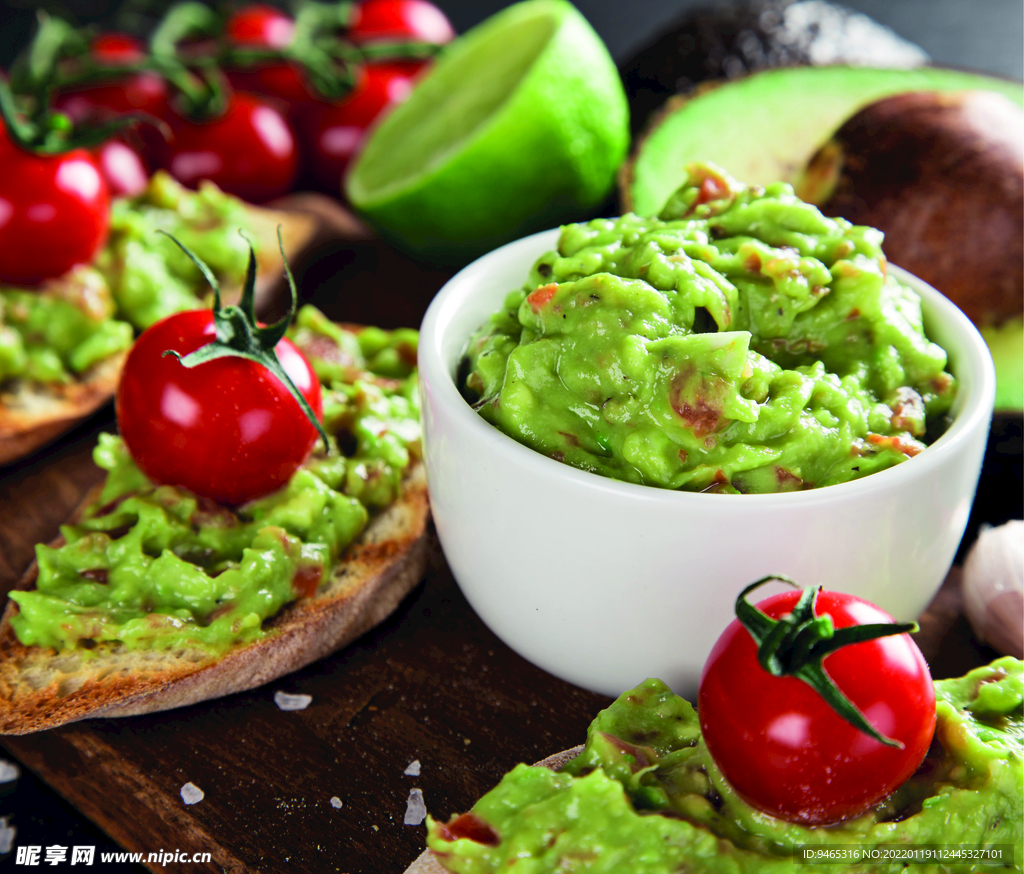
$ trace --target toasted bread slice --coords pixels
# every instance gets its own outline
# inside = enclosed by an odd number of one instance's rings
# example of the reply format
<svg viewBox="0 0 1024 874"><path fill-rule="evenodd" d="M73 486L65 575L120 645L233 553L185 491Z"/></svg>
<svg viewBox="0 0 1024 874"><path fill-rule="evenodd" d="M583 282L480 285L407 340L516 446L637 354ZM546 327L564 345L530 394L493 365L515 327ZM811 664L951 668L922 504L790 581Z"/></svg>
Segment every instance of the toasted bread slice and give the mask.
<svg viewBox="0 0 1024 874"><path fill-rule="evenodd" d="M7 464L29 454L70 429L109 401L115 393L127 352L123 351L102 361L84 373L80 379L68 384L41 384L20 380L8 391L0 392L0 465Z"/></svg>
<svg viewBox="0 0 1024 874"><path fill-rule="evenodd" d="M404 874L449 874L432 851L427 849L405 870ZM568 762L575 758L583 751L584 747L580 745L552 755L536 763L537 767L546 767L552 770L558 771Z"/></svg>
<svg viewBox="0 0 1024 874"><path fill-rule="evenodd" d="M0 394L0 465L7 464L31 453L70 429L111 400L115 394L126 353L121 352L99 363L68 384L45 384L19 379ZM309 212L282 211L247 205L251 232L258 245L256 300L258 309L269 301L283 278L283 263L277 239L277 229L280 225L285 250L291 264L311 244L318 232L318 220ZM238 298L240 289L225 288L225 299Z"/></svg>
<svg viewBox="0 0 1024 874"><path fill-rule="evenodd" d="M426 566L428 507L424 466L417 462L406 475L400 499L376 516L344 553L331 578L322 584L314 596L293 602L263 626L269 633L253 643L240 645L219 656L200 649L161 651L124 650L117 645L100 644L90 651L58 652L50 648L26 647L18 641L9 622L18 607L9 600L0 625L0 734L25 734L86 718L128 716L175 708L253 688L294 671L350 643L388 616L422 577ZM34 565L17 586L24 589L33 587L37 571Z"/></svg>

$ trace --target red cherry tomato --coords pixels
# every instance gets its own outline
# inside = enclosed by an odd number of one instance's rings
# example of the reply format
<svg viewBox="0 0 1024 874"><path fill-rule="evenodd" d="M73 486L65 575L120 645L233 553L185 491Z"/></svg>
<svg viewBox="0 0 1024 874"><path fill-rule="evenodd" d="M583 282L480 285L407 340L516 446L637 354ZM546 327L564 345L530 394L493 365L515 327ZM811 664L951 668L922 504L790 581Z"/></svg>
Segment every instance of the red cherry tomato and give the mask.
<svg viewBox="0 0 1024 874"><path fill-rule="evenodd" d="M136 152L124 143L117 140L110 140L94 150L99 167L112 197L133 197L142 193L147 187L149 178L142 160Z"/></svg>
<svg viewBox="0 0 1024 874"><path fill-rule="evenodd" d="M67 89L57 98L56 107L77 122L84 120L106 120L116 115L143 112L161 119L167 114L169 102L168 86L160 76L150 72L136 72L114 79ZM96 36L91 45L91 51L95 59L106 65L114 66L130 64L144 57L143 45L131 36L117 33L107 33Z"/></svg>
<svg viewBox="0 0 1024 874"><path fill-rule="evenodd" d="M405 99L412 90L413 74L397 65L374 64L364 66L360 72L356 86L348 96L334 104L312 103L308 105L299 123L303 138L305 163L317 183L336 195L340 190L344 174L351 160L362 146L368 128L383 111Z"/></svg>
<svg viewBox="0 0 1024 874"><path fill-rule="evenodd" d="M97 60L105 64L130 64L142 60L145 54L142 43L131 35L115 32L98 33L93 39L90 47L93 55Z"/></svg>
<svg viewBox="0 0 1024 874"><path fill-rule="evenodd" d="M90 262L106 240L110 218L108 189L95 158L86 150L78 149L59 155L40 156L24 151L9 141L5 133L0 135L0 282L29 286L61 275L76 265Z"/></svg>
<svg viewBox="0 0 1024 874"><path fill-rule="evenodd" d="M288 123L278 110L265 101L253 95L237 93L231 95L226 113L210 121L192 122L177 116L170 118L173 135L161 162L175 178L187 186L196 187L201 180L210 179L225 191L254 203L260 203L291 191L298 167L298 154L294 135Z"/></svg>
<svg viewBox="0 0 1024 874"><path fill-rule="evenodd" d="M238 47L284 49L291 43L294 33L294 21L275 7L262 4L253 4L241 8L229 18L225 28L225 37L232 44ZM286 104L301 104L309 100L310 96L304 85L301 74L297 68L287 63L269 63L246 68L235 69L226 72L234 90L248 92L279 99Z"/></svg>
<svg viewBox="0 0 1024 874"><path fill-rule="evenodd" d="M281 49L285 48L291 43L294 33L294 23L290 17L273 6L258 3L246 6L236 11L229 19L225 27L225 35L235 45Z"/></svg>
<svg viewBox="0 0 1024 874"><path fill-rule="evenodd" d="M809 685L794 677L773 677L758 664L755 641L737 619L732 622L715 644L703 670L698 697L698 712L708 750L729 782L752 805L783 819L813 824L834 822L859 815L907 780L921 763L933 738L936 717L934 689L927 665L916 644L907 634L879 638L840 648L823 659L824 670L881 734L904 744L902 750L881 744L842 719ZM894 621L876 606L850 595L824 591L818 594L815 615L830 614L836 628ZM756 606L775 619L792 610L801 593L794 591L772 596Z"/></svg>
<svg viewBox="0 0 1024 874"><path fill-rule="evenodd" d="M177 313L153 325L140 336L128 355L115 402L120 432L131 455L143 472L156 483L178 485L223 504L238 505L282 487L312 450L319 436L285 386L261 364L237 357L223 357L188 369L163 351L173 350L185 355L215 339L213 315L208 309ZM284 338L274 347L281 364L318 417L322 414L320 384L310 364L291 342Z"/></svg>
<svg viewBox="0 0 1024 874"><path fill-rule="evenodd" d="M360 43L384 41L413 40L441 44L451 41L455 36L454 30L442 11L426 0L367 0L358 6L348 35L353 42Z"/></svg>

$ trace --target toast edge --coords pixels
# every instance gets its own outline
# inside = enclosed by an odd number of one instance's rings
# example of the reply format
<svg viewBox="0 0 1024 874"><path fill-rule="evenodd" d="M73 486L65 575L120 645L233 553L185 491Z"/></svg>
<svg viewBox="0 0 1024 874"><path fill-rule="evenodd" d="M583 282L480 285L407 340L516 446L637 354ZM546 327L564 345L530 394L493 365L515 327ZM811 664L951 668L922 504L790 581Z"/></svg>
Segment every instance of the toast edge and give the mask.
<svg viewBox="0 0 1024 874"><path fill-rule="evenodd" d="M0 623L0 734L19 735L47 729L88 718L131 716L171 709L255 688L301 668L349 644L388 617L426 573L429 507L423 464L418 462L407 476L401 498L376 517L347 551L333 574L327 592L292 603L269 623L274 633L219 657L213 656L141 679L116 672L71 685L57 678L25 695L12 694L12 680L16 683L20 670L15 660L32 649L19 644L8 621L16 608L9 600ZM33 586L36 570L34 564L16 586L23 589ZM339 592L334 589L342 577L349 577Z"/></svg>
<svg viewBox="0 0 1024 874"><path fill-rule="evenodd" d="M110 401L116 392L121 370L127 353L123 351L99 363L80 380L68 386L36 392L48 409L36 413L22 412L0 404L0 467L26 457L71 429ZM246 204L255 235L260 242L256 294L257 308L267 304L283 280L284 266L278 247L276 233L280 224L285 251L290 262L295 262L314 241L319 231L317 218L307 212L289 212Z"/></svg>
<svg viewBox="0 0 1024 874"><path fill-rule="evenodd" d="M449 870L444 868L431 850L425 849L402 874L450 874ZM536 763L538 767L542 766L558 771L569 761L577 757L583 750L584 746L580 745L552 755Z"/></svg>

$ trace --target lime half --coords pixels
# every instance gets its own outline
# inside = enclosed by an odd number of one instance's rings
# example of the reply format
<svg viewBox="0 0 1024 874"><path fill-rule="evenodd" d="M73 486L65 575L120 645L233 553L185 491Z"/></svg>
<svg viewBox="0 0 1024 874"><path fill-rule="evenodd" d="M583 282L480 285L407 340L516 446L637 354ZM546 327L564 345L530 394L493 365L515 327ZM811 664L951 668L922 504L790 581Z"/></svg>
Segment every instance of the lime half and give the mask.
<svg viewBox="0 0 1024 874"><path fill-rule="evenodd" d="M394 109L372 133L346 180L346 190L351 203L397 243L431 260L461 264L496 246L529 232L586 216L608 194L629 145L627 102L620 77L607 49L582 15L565 0L527 0L499 12L451 44L405 102Z"/></svg>

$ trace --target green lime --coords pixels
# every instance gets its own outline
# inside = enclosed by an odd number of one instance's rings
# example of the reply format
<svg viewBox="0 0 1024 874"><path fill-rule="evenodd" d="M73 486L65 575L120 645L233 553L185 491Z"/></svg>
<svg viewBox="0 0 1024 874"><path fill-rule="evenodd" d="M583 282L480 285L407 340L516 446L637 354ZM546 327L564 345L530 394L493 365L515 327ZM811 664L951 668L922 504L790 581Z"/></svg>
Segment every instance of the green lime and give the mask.
<svg viewBox="0 0 1024 874"><path fill-rule="evenodd" d="M395 242L431 260L461 263L523 234L587 216L609 192L629 144L627 101L618 72L604 44L581 14L566 0L527 0L499 12L449 45L405 102L394 109L372 133L345 182L349 201Z"/></svg>

